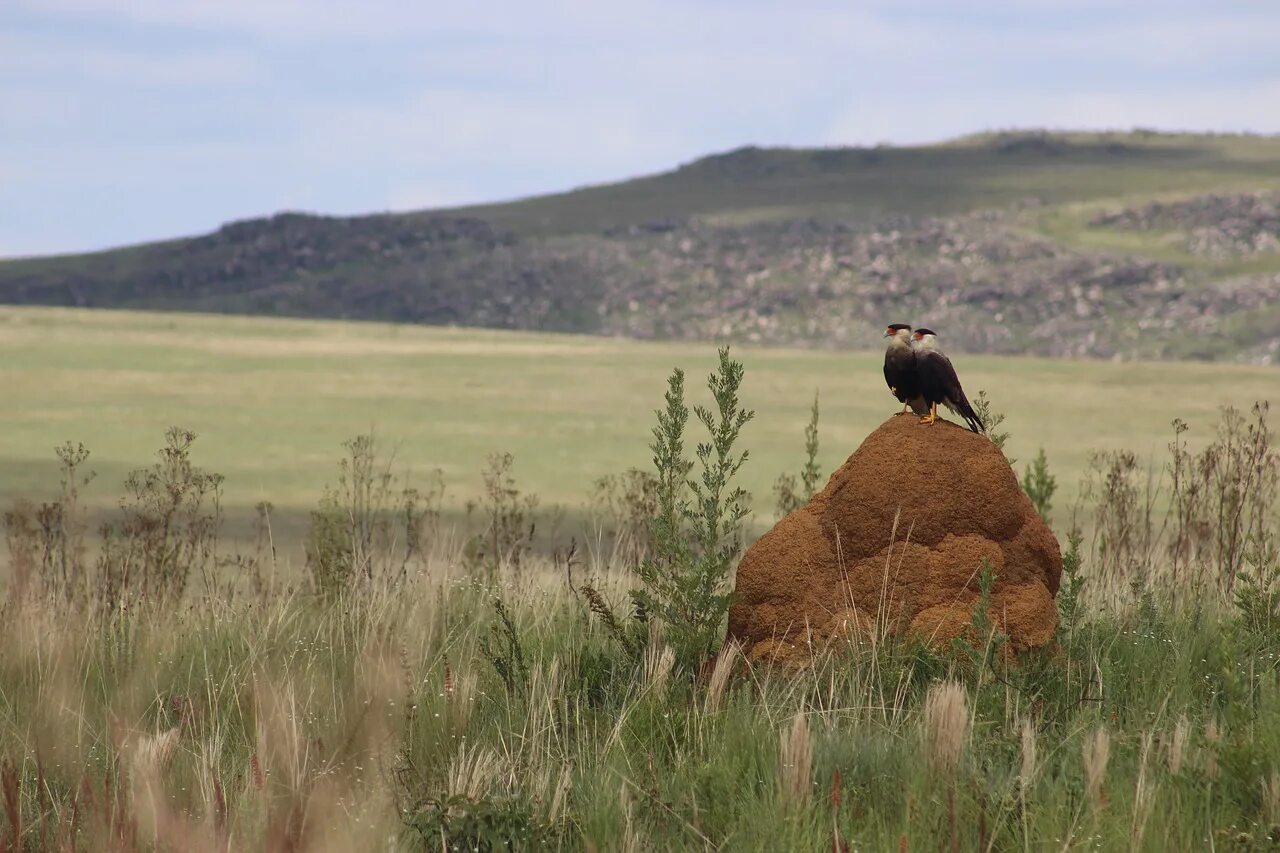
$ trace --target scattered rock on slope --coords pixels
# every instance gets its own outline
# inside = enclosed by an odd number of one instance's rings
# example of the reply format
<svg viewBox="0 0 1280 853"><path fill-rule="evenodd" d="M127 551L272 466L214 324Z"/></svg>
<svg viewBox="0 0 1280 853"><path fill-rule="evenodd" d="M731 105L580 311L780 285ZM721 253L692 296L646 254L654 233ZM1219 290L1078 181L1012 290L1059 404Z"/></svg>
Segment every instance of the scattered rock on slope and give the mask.
<svg viewBox="0 0 1280 853"><path fill-rule="evenodd" d="M872 630L879 618L892 634L912 633L935 645L963 635L979 596L979 568L985 556L997 572L991 614L1017 651L1048 644L1057 625L1056 595L1062 567L1059 543L1020 488L1005 456L986 438L944 420L931 427L910 416L894 416L872 433L809 504L788 515L748 550L737 571L734 601L729 614L729 637L741 643L748 660L802 663L831 641Z"/></svg>

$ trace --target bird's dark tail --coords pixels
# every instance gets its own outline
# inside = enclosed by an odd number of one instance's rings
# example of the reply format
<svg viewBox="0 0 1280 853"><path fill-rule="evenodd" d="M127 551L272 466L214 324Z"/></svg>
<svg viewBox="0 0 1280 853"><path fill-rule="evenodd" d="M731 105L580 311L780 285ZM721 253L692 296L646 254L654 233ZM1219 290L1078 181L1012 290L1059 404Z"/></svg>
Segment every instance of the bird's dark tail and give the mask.
<svg viewBox="0 0 1280 853"><path fill-rule="evenodd" d="M960 403L959 412L973 432L980 434L986 433L986 426L966 398L961 398Z"/></svg>

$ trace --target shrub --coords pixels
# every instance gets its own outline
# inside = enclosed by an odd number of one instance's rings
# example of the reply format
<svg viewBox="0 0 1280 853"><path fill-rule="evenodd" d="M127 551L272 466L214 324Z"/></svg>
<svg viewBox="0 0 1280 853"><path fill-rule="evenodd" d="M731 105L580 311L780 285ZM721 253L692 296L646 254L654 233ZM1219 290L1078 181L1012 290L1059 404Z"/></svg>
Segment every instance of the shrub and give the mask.
<svg viewBox="0 0 1280 853"><path fill-rule="evenodd" d="M68 442L54 449L61 470L58 496L52 501L36 506L20 500L4 516L7 549L9 553L14 595L19 597L33 587L40 595L68 603L80 600L84 594L88 575L84 537L87 527L79 497L81 489L94 479L94 472L83 473L82 469L90 455L84 445Z"/></svg>
<svg viewBox="0 0 1280 853"><path fill-rule="evenodd" d="M1008 432L997 431L1005 419L1004 413L995 410L985 390L980 389L972 402L973 408L985 428L985 433L994 444L1003 451L1006 443L1010 436ZM1017 460L1009 459L1011 465Z"/></svg>
<svg viewBox="0 0 1280 853"><path fill-rule="evenodd" d="M483 504L469 503L467 509L469 515L479 507L485 516L485 528L468 542L466 553L467 564L474 569L483 569L492 581L500 567L507 566L518 572L531 549L536 526L534 514L538 502L536 495L525 495L521 493L512 474L515 459L510 452L491 454L482 476L484 487Z"/></svg>
<svg viewBox="0 0 1280 853"><path fill-rule="evenodd" d="M222 514L220 504L222 476L202 470L192 464L190 452L196 433L174 426L166 432L166 442L155 465L131 472L125 480L126 497L121 500L122 520L101 527L101 551L97 564L97 601L111 611L126 603L175 604L182 598L193 570L204 579L207 592L214 588Z"/></svg>
<svg viewBox="0 0 1280 853"><path fill-rule="evenodd" d="M374 436L362 434L344 443L348 455L340 461L337 487L327 486L317 509L311 512L311 524L306 543L306 563L316 589L323 597L332 599L353 590L357 583L378 580L389 584L403 581L410 562L422 552L437 526L444 486L440 471L434 471L431 485L426 492L407 486L392 471L393 457L381 461Z"/></svg>
<svg viewBox="0 0 1280 853"><path fill-rule="evenodd" d="M540 819L529 801L515 797L471 799L461 793L442 800L426 800L408 818L409 826L417 835L423 849L439 849L472 853L488 853L492 851L553 849L557 847L558 835L556 828Z"/></svg>
<svg viewBox="0 0 1280 853"><path fill-rule="evenodd" d="M778 515L784 516L808 502L816 491L821 474L816 459L819 448L818 430L819 410L819 395L815 392L810 418L805 430L805 439L806 461L798 478L790 473L782 473L774 483L774 490Z"/></svg>
<svg viewBox="0 0 1280 853"><path fill-rule="evenodd" d="M631 467L621 474L603 476L594 482L590 498L591 512L601 527L601 536L611 542L610 564L632 568L643 562L653 552L653 523L658 507L658 480L654 473Z"/></svg>
<svg viewBox="0 0 1280 853"><path fill-rule="evenodd" d="M707 379L715 409L696 406L692 410L709 434L709 441L699 443L695 451L702 474L697 479L689 477L694 464L684 456L684 432L690 411L684 402L684 373L677 368L669 378L665 409L658 411L652 447L658 479L658 514L654 522L655 555L637 569L644 587L632 593L643 613L661 618L680 662L689 668L699 665L712 650L730 599L725 586L741 545L741 524L748 511L748 494L732 482L749 455L734 449L742 429L755 414L742 408L738 396L744 373L742 364L730 358L728 347L720 349L718 368Z"/></svg>
<svg viewBox="0 0 1280 853"><path fill-rule="evenodd" d="M1043 519L1049 524L1053 497L1057 489L1057 481L1049 472L1045 450L1041 446L1035 459L1025 469L1022 484L1024 490Z"/></svg>

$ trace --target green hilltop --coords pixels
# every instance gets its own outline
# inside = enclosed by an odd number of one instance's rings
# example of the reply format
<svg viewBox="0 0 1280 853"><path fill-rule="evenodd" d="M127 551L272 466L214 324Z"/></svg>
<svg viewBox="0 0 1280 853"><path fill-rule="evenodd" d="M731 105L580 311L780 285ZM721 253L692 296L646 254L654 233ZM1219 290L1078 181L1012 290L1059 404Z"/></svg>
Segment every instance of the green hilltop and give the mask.
<svg viewBox="0 0 1280 853"><path fill-rule="evenodd" d="M931 146L815 149L744 148L703 158L662 174L500 204L361 217L329 217L295 213L231 223L208 235L93 253L0 262L0 302L364 319L681 340L733 340L769 344L848 348L867 347L885 321L915 322L937 328L956 350L1065 356L1225 359L1272 364L1280 356L1280 137L1153 133L1066 133L1033 131L981 134Z"/></svg>

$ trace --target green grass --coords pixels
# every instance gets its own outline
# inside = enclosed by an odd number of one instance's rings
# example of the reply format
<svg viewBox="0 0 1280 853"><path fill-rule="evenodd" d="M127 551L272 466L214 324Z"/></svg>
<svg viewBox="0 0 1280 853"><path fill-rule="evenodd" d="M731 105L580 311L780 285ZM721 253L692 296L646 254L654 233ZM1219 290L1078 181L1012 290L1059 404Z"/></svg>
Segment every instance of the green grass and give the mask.
<svg viewBox="0 0 1280 853"><path fill-rule="evenodd" d="M656 665L664 641L655 638L648 660L623 652L548 566L487 588L452 571L453 557L437 553L415 567L404 587L374 589L332 608L281 588L250 599L198 599L189 607L74 618L39 602L6 609L0 627L0 756L10 768L27 849L50 849L50 838L92 850L109 837L124 835L117 849L210 849L504 849L627 849L770 851L827 849L834 833L858 850L947 849L953 833L960 850L1262 850L1280 830L1280 716L1275 627L1260 633L1208 602L1189 612L1154 603L1093 614L1063 630L1057 650L1007 669L895 642L841 647L804 672L740 671L722 691ZM497 623L489 602L495 594L507 600L526 671L506 687L482 649ZM924 700L942 680L954 680L965 697L953 737L931 738ZM602 582L615 601L631 580L624 575ZM1086 756L1100 731L1109 746L1106 758ZM954 763L941 761L946 741L956 744Z"/></svg>
<svg viewBox="0 0 1280 853"><path fill-rule="evenodd" d="M1065 246L1090 251L1109 252L1160 261L1202 271L1211 279L1280 272L1280 255L1265 253L1255 257L1223 261L1190 252L1186 247L1187 232L1175 230L1130 230L1089 226L1089 222L1096 214L1124 205L1113 201L1105 203L1093 202L1060 206L1043 213L1026 217L1032 223L1031 230ZM1236 188L1242 191L1256 191L1260 187L1256 183ZM1157 200L1145 197L1141 203ZM1171 199L1181 198L1184 194L1175 194ZM1223 187L1216 191L1227 192L1228 188Z"/></svg>
<svg viewBox="0 0 1280 853"><path fill-rule="evenodd" d="M511 451L519 484L547 504L581 505L595 477L650 464L646 445L668 372L676 364L687 368L694 400L706 394L702 382L716 360L712 345L642 343L611 339L368 324L0 307L0 384L6 395L5 429L0 434L0 501L46 497L56 485L53 447L67 440L86 444L99 479L84 494L91 505L111 506L127 471L150 463L168 425L180 425L198 432L196 463L226 476L225 503L233 516L266 499L286 513L309 510L333 476L343 440L372 429L405 471L444 470L449 505L458 507L481 492L480 472L490 452ZM982 388L1008 417L1009 455L1025 462L1043 445L1062 488L1056 505L1069 506L1091 449L1131 448L1144 456L1163 456L1175 415L1193 424L1192 442L1209 434L1222 404L1247 405L1275 394L1275 368L1179 363L1127 364L952 354L971 398ZM880 354L744 348L744 404L758 412L743 436L752 456L742 474L763 522L772 519L771 485L780 472L798 470L803 460L803 431L814 391L821 392L820 465L830 474L896 406L883 384Z"/></svg>
<svg viewBox="0 0 1280 853"><path fill-rule="evenodd" d="M891 214L947 215L977 208L1000 207L1032 197L1051 204L1202 191L1279 185L1280 140L1270 137L1072 133L1054 134L1061 150L1000 151L994 135L973 136L938 145L868 149L747 149L701 159L672 172L518 201L455 209L458 214L477 216L521 234L538 235L597 232L601 227L685 216L703 216L714 222L742 222L812 216L864 220Z"/></svg>
<svg viewBox="0 0 1280 853"><path fill-rule="evenodd" d="M565 564L539 557L471 575L456 538L440 536L399 571L398 546L382 554L372 581L331 602L318 596L288 557L260 565L261 586L244 580L210 589L194 577L182 601L112 600L90 581L78 609L0 583L0 849L240 850L470 849L807 851L832 848L833 836L864 850L1026 850L1263 850L1280 838L1280 614L1273 596L1245 613L1213 589L1173 589L1158 565L1131 567L1138 588L1098 578L1096 554L1085 554L1083 608L1068 607L1055 646L1010 665L963 647L927 650L908 640L851 638L802 671L739 668L728 682L702 681L664 661L670 637L631 623L626 593L639 582L629 570L589 552L572 568L575 583L594 582L642 647L628 649L566 582ZM40 309L0 310L0 381L8 393L3 449L6 497L51 493L51 446L69 438L89 444L104 475L90 492L101 507L118 498L123 470L145 464L170 422L201 430L195 461L225 474L233 509L264 499L301 511L313 506L347 436L374 427L412 468L445 467L454 502L476 493L486 451L512 449L525 488L577 508L592 477L645 461L648 430L671 365L690 367L690 390L716 359L712 347L377 325ZM1024 461L1045 445L1052 471L1069 490L1090 448L1135 447L1160 466L1175 414L1208 436L1220 403L1244 404L1274 393L1276 370L1189 364L1121 364L955 356L967 386L987 388L1014 434L1006 451ZM748 482L760 502L777 471L799 469L812 388L822 389L822 465L829 471L896 407L882 385L879 355L745 349L744 403L759 413L744 432ZM964 706L938 702L944 682ZM494 598L512 617L504 629Z"/></svg>

